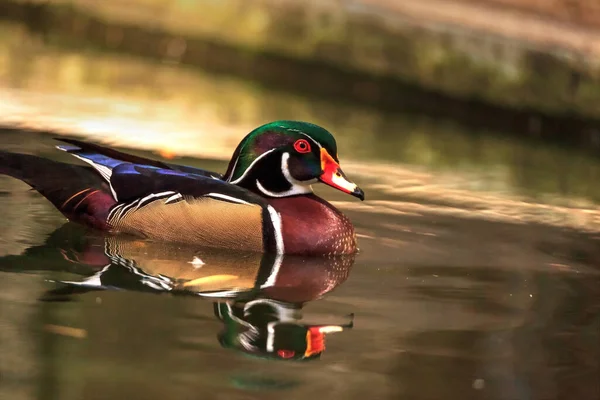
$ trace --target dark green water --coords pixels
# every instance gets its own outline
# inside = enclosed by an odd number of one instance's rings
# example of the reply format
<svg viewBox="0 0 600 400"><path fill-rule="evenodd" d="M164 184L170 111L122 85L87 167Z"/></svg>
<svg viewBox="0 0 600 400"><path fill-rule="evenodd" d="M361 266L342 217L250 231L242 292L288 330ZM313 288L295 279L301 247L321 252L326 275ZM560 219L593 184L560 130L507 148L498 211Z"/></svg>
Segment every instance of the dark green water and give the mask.
<svg viewBox="0 0 600 400"><path fill-rule="evenodd" d="M0 118L5 125L35 120L37 126L85 132L86 138L185 156L171 160L219 170L246 130L266 120L295 117L324 124L336 135L345 172L366 191L364 204L333 190L317 188L317 192L340 207L356 224L361 251L352 264L286 259L275 285L261 288L274 260L202 253L200 249L175 249L152 243L116 243L69 223L43 198L16 180L1 176L0 290L0 399L163 399L167 398L238 399L597 399L600 395L600 224L599 161L583 153L540 142L524 142L492 132L468 132L444 121L389 114L272 91L235 79L96 54L71 54L30 41L17 47L18 32L0 36L0 79L5 97L0 96ZM6 129L0 131L1 148L73 161L53 149L51 135ZM306 346L309 329L323 326L344 328L342 332L326 334L325 351L314 353L321 343L312 332L311 353ZM244 284L236 297L225 301L207 297L219 287L231 290L231 275ZM195 253L207 263L199 269L188 262ZM88 287L60 285L56 281L86 281ZM265 354L271 325L274 354ZM244 339L253 351L242 351ZM244 331L259 332L239 337Z"/></svg>

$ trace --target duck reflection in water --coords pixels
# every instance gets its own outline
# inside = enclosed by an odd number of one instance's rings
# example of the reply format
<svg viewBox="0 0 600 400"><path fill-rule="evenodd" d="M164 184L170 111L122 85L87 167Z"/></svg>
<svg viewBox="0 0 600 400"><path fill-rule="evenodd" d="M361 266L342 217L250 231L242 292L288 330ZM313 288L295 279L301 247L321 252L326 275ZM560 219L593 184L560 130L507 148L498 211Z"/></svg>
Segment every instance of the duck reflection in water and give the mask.
<svg viewBox="0 0 600 400"><path fill-rule="evenodd" d="M82 233L81 228L69 223L52 233L44 245L30 248L21 256L8 256L0 259L0 269L21 270L59 270L83 275L83 279L58 281L59 286L42 295L43 301L69 301L79 294L100 290L127 290L209 298L213 300L214 314L225 325L218 337L221 346L251 355L278 360L317 360L325 349L325 337L327 333L339 332L352 327L352 314L348 315L349 322L337 325L304 323L302 309L306 303L318 299L344 282L347 278L354 262L354 255L307 258L303 257L192 248L180 244L152 242L124 236L102 236L93 232Z"/></svg>

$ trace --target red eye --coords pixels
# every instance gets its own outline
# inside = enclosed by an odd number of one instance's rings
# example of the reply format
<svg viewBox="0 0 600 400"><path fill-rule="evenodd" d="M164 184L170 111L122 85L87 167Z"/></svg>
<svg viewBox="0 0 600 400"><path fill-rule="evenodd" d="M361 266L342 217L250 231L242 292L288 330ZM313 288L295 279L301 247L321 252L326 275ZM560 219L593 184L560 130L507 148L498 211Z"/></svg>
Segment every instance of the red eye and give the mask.
<svg viewBox="0 0 600 400"><path fill-rule="evenodd" d="M278 350L277 353L281 358L286 358L284 359L291 358L295 355L295 351L291 350L285 350L281 349L283 350Z"/></svg>
<svg viewBox="0 0 600 400"><path fill-rule="evenodd" d="M297 152L302 153L307 153L311 151L311 149L310 145L307 140L303 139L298 139L294 144L294 148Z"/></svg>

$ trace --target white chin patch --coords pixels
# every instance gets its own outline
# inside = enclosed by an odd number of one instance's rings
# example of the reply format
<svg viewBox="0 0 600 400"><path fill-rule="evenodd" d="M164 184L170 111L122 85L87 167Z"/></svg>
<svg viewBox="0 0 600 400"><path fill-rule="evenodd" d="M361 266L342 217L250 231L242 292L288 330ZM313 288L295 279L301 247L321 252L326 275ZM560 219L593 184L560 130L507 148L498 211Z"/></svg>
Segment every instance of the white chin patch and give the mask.
<svg viewBox="0 0 600 400"><path fill-rule="evenodd" d="M261 184L259 180L256 180L256 186L261 192L267 196L272 197L285 197L302 194L306 194L313 193L311 186L298 186L300 185L295 186L293 185L291 189L281 192L273 192L268 190Z"/></svg>
<svg viewBox="0 0 600 400"><path fill-rule="evenodd" d="M257 188L264 194L271 197L286 197L294 195L314 193L311 186L312 183L316 182L316 179L308 181L299 181L292 177L289 171L288 162L290 156L287 152L282 154L281 165L281 170L283 175L292 187L288 190L280 192L274 192L267 190L257 179L256 184Z"/></svg>

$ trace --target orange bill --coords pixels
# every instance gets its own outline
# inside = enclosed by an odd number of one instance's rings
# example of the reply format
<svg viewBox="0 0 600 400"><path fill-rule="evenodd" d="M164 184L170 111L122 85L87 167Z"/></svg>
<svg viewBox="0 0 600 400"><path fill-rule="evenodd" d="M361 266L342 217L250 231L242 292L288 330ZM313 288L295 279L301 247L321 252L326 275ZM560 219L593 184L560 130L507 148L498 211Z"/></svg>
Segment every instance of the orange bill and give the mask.
<svg viewBox="0 0 600 400"><path fill-rule="evenodd" d="M354 196L364 201L364 192L354 183L348 180L338 164L324 148L321 148L321 167L323 172L320 177L320 181L332 187Z"/></svg>

